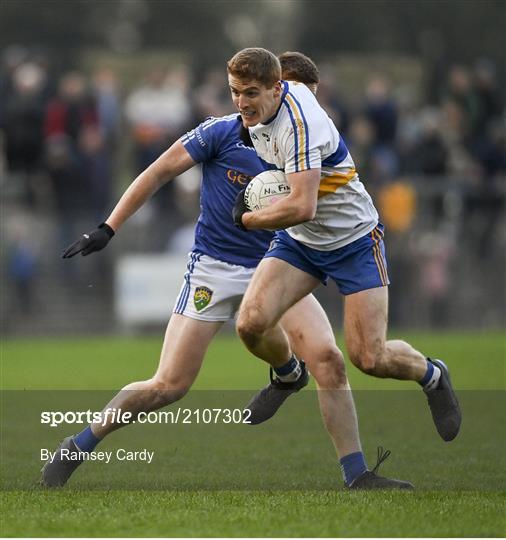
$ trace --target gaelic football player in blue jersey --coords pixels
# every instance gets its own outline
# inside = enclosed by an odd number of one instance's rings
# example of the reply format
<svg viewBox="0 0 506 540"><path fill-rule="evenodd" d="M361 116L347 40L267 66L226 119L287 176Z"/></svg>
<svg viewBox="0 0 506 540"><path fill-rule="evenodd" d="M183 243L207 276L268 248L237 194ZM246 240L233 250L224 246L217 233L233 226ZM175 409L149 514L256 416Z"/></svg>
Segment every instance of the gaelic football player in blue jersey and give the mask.
<svg viewBox="0 0 506 540"><path fill-rule="evenodd" d="M460 408L451 384L447 367L442 361L429 359L403 340L386 340L389 284L383 241L383 229L372 201L357 173L353 160L337 130L306 84L281 80L281 66L277 57L266 49L253 48L240 51L228 63L229 84L233 101L247 126L255 149L269 167L284 170L291 188L289 195L270 207L254 212L248 211L239 195L232 215L236 224L242 230L277 230L274 240L256 271L244 297L237 322L238 333L251 352L281 369L294 363L294 357L284 329L278 322L285 312L330 277L335 281L345 299L345 340L351 361L364 372L377 377L417 381L424 389L438 433L446 441L453 440L459 432L461 421ZM280 385L271 383L255 396L249 406L254 417L262 421L271 417L280 405ZM281 56L284 72L302 61L306 64L312 61L299 53L288 53Z"/></svg>
<svg viewBox="0 0 506 540"><path fill-rule="evenodd" d="M146 202L151 195L164 184L198 163L202 163L201 213L196 226L195 237L182 287L167 328L157 371L151 379L129 384L113 398L104 410L115 408L136 415L166 406L182 398L191 387L199 371L209 344L225 322L234 318L252 275L272 240L273 233L265 231L247 232L236 228L230 217L237 195L247 184L250 179L265 169L255 150L243 141L245 131L240 115L208 119L175 143L150 166L134 180L105 222L69 247L63 254L64 259L80 254L86 255L103 249L125 221ZM362 455L354 402L346 376L343 356L335 344L334 335L324 311L312 295L308 294L287 311L280 322L290 340L290 346L306 363L321 390L318 394L323 417L339 458L346 485L355 488L412 488L411 484L378 476L349 456ZM62 449L89 452L108 434L123 425L109 421L104 424L94 423L75 436L67 437L57 450L55 459L46 463L42 471L42 483L49 487L63 486L81 461L66 460ZM294 358L280 366L277 358L272 364L276 375L274 383L284 391L283 399L304 387L308 381L308 371L304 362Z"/></svg>

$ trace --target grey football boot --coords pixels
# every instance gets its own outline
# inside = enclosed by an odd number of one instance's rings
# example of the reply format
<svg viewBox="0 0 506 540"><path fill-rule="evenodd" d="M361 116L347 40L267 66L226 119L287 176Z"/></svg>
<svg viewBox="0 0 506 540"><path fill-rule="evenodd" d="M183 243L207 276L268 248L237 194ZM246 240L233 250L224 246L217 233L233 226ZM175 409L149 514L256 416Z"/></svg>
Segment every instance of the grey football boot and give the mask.
<svg viewBox="0 0 506 540"><path fill-rule="evenodd" d="M392 453L388 450L384 451L382 447L378 447L378 453L377 462L374 468L366 471L361 475L353 480L350 485L345 486L349 489L358 490L390 490L394 489L413 490L414 486L410 482L380 476L376 474L379 467Z"/></svg>
<svg viewBox="0 0 506 540"><path fill-rule="evenodd" d="M53 460L50 459L46 462L41 471L41 484L46 487L52 488L64 486L77 467L85 460L79 457L81 452L74 442L72 435L63 440L56 450Z"/></svg>
<svg viewBox="0 0 506 540"><path fill-rule="evenodd" d="M441 375L437 387L425 392L431 412L434 423L439 434L443 440L447 442L451 441L458 435L462 420L461 411L457 397L453 389L448 369L446 365L441 360L435 359L436 360L427 359L434 365L438 367L441 371Z"/></svg>
<svg viewBox="0 0 506 540"><path fill-rule="evenodd" d="M270 367L270 384L265 387L255 395L245 409L251 411L250 417L245 416L245 421L253 425L259 424L271 418L290 395L297 392L306 386L309 381L309 373L303 361L299 360L301 367L301 375L295 382L283 382L277 377L273 378L273 369Z"/></svg>

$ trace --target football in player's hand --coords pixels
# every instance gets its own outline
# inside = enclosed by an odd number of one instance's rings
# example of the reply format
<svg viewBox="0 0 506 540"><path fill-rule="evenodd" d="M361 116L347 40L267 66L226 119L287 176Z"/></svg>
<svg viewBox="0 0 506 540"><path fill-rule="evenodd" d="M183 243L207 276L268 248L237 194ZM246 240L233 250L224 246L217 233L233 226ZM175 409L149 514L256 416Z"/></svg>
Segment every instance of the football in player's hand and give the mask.
<svg viewBox="0 0 506 540"><path fill-rule="evenodd" d="M270 206L286 196L290 193L290 187L286 179L284 172L279 170L269 170L261 173L252 179L246 188L244 196L244 200L246 205L250 211L256 211Z"/></svg>

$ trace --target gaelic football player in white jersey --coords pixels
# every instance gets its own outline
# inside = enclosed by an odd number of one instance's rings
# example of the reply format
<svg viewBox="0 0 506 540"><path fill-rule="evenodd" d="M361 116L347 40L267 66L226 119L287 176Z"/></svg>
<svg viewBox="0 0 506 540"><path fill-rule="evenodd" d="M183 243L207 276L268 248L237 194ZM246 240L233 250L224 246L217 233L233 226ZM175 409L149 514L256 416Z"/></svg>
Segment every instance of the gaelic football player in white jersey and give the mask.
<svg viewBox="0 0 506 540"><path fill-rule="evenodd" d="M383 239L383 227L370 197L359 178L352 158L333 123L318 103L314 93L305 84L280 80L281 68L279 58L263 48L249 48L238 52L228 63L228 78L233 101L249 130L252 142L259 156L271 168L284 170L291 188L289 195L270 207L250 213L239 195L232 216L238 227L247 230L277 230L270 248L257 268L243 300L237 322L237 332L252 354L271 363L293 365L295 359L285 332L279 322L285 312L330 277L335 281L345 300L345 340L351 362L365 373L378 377L417 381L424 389L438 433L446 441L452 441L459 432L461 421L460 408L451 384L447 367L441 360L431 360L402 340L386 340L389 284ZM279 406L279 387L271 383L255 396L249 406L255 416L266 420L274 414ZM302 61L312 63L317 77L318 72L311 60L298 53L281 56L286 68Z"/></svg>
<svg viewBox="0 0 506 540"><path fill-rule="evenodd" d="M190 255L182 287L167 328L157 371L150 379L129 384L105 407L131 413L134 420L138 413L151 411L170 404L183 397L192 385L199 371L209 344L225 322L234 318L253 272L271 242L273 234L266 231L247 232L238 230L229 218L237 195L250 179L266 169L253 148L243 144L245 131L240 115L234 114L220 118L210 118L186 134L135 179L105 222L65 250L63 258L89 254L103 249L125 221L162 185L198 163L202 163L201 213L195 231L195 242ZM343 357L335 343L333 332L324 311L312 295L308 295L285 314L281 322L290 339L291 347L305 360L320 389L318 395L323 418L336 450L346 485L356 489L395 488L412 488L410 483L381 477L349 457L362 453L353 398L346 377ZM47 462L42 471L42 483L49 487L63 486L83 460L67 460L63 450L91 452L104 437L125 424L114 423L108 416L104 425L99 422L93 423L77 435L67 437L57 449L55 458ZM283 399L304 387L308 381L308 372L303 362L296 361L287 369L275 361L272 365L276 374L276 384L284 390Z"/></svg>

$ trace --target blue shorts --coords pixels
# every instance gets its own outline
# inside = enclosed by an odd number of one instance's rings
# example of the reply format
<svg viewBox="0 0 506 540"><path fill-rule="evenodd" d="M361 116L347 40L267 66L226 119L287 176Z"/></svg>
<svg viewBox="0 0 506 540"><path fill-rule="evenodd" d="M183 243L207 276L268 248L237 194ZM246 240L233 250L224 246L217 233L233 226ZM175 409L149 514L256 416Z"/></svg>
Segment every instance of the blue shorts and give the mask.
<svg viewBox="0 0 506 540"><path fill-rule="evenodd" d="M277 231L270 247L264 257L273 257L283 260L318 279L325 285L329 277L334 280L343 295L348 295L364 290L384 286L390 283L388 276L383 237L384 226L379 224L375 229L357 240L341 248L330 251L324 251L312 249L293 239L284 231Z"/></svg>

